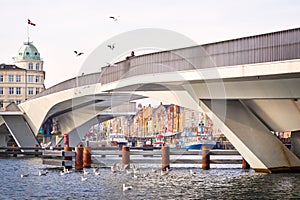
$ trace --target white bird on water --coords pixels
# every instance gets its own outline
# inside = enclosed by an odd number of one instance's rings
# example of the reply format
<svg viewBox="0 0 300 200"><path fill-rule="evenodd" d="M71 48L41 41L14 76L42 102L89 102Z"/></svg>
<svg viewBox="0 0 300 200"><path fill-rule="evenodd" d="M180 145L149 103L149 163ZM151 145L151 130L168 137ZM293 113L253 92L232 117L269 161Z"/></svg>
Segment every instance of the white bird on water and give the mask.
<svg viewBox="0 0 300 200"><path fill-rule="evenodd" d="M30 176L28 175L30 174L23 174L22 172L21 177L21 178L26 177Z"/></svg>
<svg viewBox="0 0 300 200"><path fill-rule="evenodd" d="M190 175L194 176L195 175L196 175L195 171L194 173L192 169L190 169Z"/></svg>
<svg viewBox="0 0 300 200"><path fill-rule="evenodd" d="M83 170L83 174L86 175L90 174L89 173L89 171Z"/></svg>
<svg viewBox="0 0 300 200"><path fill-rule="evenodd" d="M81 181L87 181L87 177L81 176Z"/></svg>
<svg viewBox="0 0 300 200"><path fill-rule="evenodd" d="M165 171L161 170L161 176L164 176L168 174L170 170L169 170L168 166Z"/></svg>
<svg viewBox="0 0 300 200"><path fill-rule="evenodd" d="M126 186L124 183L123 185L123 191L132 190L132 186Z"/></svg>
<svg viewBox="0 0 300 200"><path fill-rule="evenodd" d="M48 170L44 171L39 170L38 173L39 176L46 176L48 172Z"/></svg>
<svg viewBox="0 0 300 200"><path fill-rule="evenodd" d="M97 171L93 173L97 176L101 174L99 173L101 172Z"/></svg>

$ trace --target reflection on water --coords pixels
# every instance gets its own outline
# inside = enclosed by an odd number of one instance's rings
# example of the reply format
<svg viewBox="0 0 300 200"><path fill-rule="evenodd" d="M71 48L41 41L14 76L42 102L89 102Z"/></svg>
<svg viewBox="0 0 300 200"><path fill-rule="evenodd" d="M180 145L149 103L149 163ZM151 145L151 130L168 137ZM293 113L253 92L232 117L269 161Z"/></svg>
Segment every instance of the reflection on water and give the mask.
<svg viewBox="0 0 300 200"><path fill-rule="evenodd" d="M106 168L99 169L101 175L95 176L92 169L89 169L90 174L84 176L89 179L86 181L81 181L82 172L75 172L64 175L60 174L61 169L49 169L47 176L38 176L38 170L47 167L41 164L40 158L29 159L10 158L8 159L0 159L0 172L1 188L0 199L105 199L173 199L283 199L300 198L300 174L265 174L255 173L251 170L246 172L240 169L212 169L205 172L199 168L191 168L196 174L190 176L190 168L174 168L167 176L161 176L159 172L153 174L152 169L146 168L142 168L140 174L134 178L132 174L120 173L111 173L110 169ZM123 192L122 187L123 183L133 186L132 190ZM28 177L21 178L20 173L29 173Z"/></svg>

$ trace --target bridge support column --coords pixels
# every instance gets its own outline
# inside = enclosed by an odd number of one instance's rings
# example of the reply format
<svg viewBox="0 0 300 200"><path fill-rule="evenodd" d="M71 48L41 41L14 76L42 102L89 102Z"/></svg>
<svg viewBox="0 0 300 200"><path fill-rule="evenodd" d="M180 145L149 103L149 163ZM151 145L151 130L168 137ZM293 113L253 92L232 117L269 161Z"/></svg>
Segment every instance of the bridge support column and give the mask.
<svg viewBox="0 0 300 200"><path fill-rule="evenodd" d="M222 130L225 135L256 172L265 172L269 173L274 172L283 172L300 171L300 159L294 154L277 138L269 130L247 107L241 100L202 100L200 105L203 109L212 119L215 125Z"/></svg>
<svg viewBox="0 0 300 200"><path fill-rule="evenodd" d="M294 131L296 132L292 132L291 137L291 150L300 160L300 131Z"/></svg>

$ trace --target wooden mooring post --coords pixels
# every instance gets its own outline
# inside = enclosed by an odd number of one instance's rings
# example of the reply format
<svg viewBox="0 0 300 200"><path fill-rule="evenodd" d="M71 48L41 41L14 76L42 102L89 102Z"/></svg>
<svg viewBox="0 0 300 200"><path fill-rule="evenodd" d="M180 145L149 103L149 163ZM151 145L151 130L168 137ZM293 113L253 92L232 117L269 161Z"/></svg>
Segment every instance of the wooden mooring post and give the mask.
<svg viewBox="0 0 300 200"><path fill-rule="evenodd" d="M83 146L79 145L75 148L75 169L78 170L82 170L83 168L83 148L84 150Z"/></svg>
<svg viewBox="0 0 300 200"><path fill-rule="evenodd" d="M250 169L250 165L248 163L244 158L243 156L242 161L242 169Z"/></svg>
<svg viewBox="0 0 300 200"><path fill-rule="evenodd" d="M206 146L203 146L202 149L202 168L203 170L207 170L210 169L210 148Z"/></svg>
<svg viewBox="0 0 300 200"><path fill-rule="evenodd" d="M122 165L123 167L127 165L130 166L130 147L126 146L122 146Z"/></svg>
<svg viewBox="0 0 300 200"><path fill-rule="evenodd" d="M170 147L168 146L163 146L162 149L162 170L165 171L168 169L170 169Z"/></svg>
<svg viewBox="0 0 300 200"><path fill-rule="evenodd" d="M85 146L83 150L83 167L86 168L91 168L92 161L91 158L91 147Z"/></svg>
<svg viewBox="0 0 300 200"><path fill-rule="evenodd" d="M39 150L38 149L39 145L37 144L35 144L34 147L34 156L37 157L38 157L38 152Z"/></svg>

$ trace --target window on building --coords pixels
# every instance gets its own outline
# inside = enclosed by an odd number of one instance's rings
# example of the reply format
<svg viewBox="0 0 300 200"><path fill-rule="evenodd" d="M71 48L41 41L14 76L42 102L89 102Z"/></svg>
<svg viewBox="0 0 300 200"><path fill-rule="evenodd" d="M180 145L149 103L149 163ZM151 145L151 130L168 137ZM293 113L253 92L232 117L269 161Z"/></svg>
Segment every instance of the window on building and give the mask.
<svg viewBox="0 0 300 200"><path fill-rule="evenodd" d="M33 95L33 89L34 88L30 87L28 89L28 95Z"/></svg>
<svg viewBox="0 0 300 200"><path fill-rule="evenodd" d="M21 75L16 75L16 82L21 82Z"/></svg>
<svg viewBox="0 0 300 200"><path fill-rule="evenodd" d="M33 70L33 63L29 63L28 65L28 69L31 70Z"/></svg>
<svg viewBox="0 0 300 200"><path fill-rule="evenodd" d="M33 77L35 76L31 75L28 75L28 82L33 82Z"/></svg>
<svg viewBox="0 0 300 200"><path fill-rule="evenodd" d="M10 95L14 94L14 88L13 87L9 87L9 93Z"/></svg>
<svg viewBox="0 0 300 200"><path fill-rule="evenodd" d="M0 82L3 82L4 80L3 75L0 75Z"/></svg>
<svg viewBox="0 0 300 200"><path fill-rule="evenodd" d="M3 107L3 100L0 100L0 107Z"/></svg>
<svg viewBox="0 0 300 200"><path fill-rule="evenodd" d="M38 71L40 66L39 63L36 63L36 70Z"/></svg>
<svg viewBox="0 0 300 200"><path fill-rule="evenodd" d="M17 105L21 103L21 100L16 100L16 103Z"/></svg>
<svg viewBox="0 0 300 200"><path fill-rule="evenodd" d="M40 82L40 76L36 76L36 83Z"/></svg>
<svg viewBox="0 0 300 200"><path fill-rule="evenodd" d="M0 95L3 95L4 91L3 93L3 87L0 87Z"/></svg>
<svg viewBox="0 0 300 200"><path fill-rule="evenodd" d="M17 95L21 95L21 88L19 87L16 88L16 93Z"/></svg>
<svg viewBox="0 0 300 200"><path fill-rule="evenodd" d="M36 88L36 93L37 95L40 91L39 88Z"/></svg>
<svg viewBox="0 0 300 200"><path fill-rule="evenodd" d="M9 75L9 82L14 82L14 75Z"/></svg>

